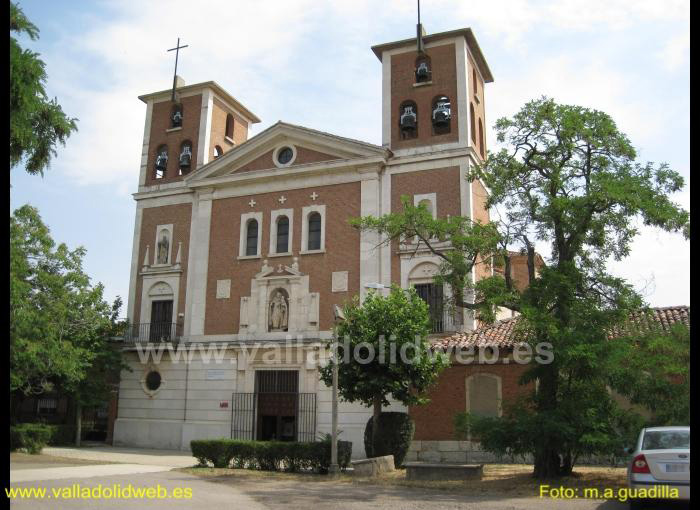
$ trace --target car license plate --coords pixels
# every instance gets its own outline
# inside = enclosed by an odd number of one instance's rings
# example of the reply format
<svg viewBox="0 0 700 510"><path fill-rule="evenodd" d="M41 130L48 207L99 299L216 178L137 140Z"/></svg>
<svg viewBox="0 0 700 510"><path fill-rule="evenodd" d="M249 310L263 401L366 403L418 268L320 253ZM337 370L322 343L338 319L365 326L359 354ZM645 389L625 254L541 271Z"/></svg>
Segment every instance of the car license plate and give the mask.
<svg viewBox="0 0 700 510"><path fill-rule="evenodd" d="M686 464L678 463L675 463L671 464L666 464L666 471L667 473L684 472L686 471Z"/></svg>

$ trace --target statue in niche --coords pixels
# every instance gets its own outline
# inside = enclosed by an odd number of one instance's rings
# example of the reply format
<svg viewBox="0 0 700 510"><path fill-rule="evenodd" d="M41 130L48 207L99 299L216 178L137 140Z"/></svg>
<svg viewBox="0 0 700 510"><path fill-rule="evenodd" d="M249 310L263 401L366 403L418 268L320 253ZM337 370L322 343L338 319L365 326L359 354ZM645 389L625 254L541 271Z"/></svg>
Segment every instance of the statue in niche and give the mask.
<svg viewBox="0 0 700 510"><path fill-rule="evenodd" d="M157 264L167 264L168 262L169 241L166 233L164 232L160 241L158 241L157 248Z"/></svg>
<svg viewBox="0 0 700 510"><path fill-rule="evenodd" d="M286 297L282 291L277 290L270 302L269 309L269 331L287 331L288 327L288 305Z"/></svg>

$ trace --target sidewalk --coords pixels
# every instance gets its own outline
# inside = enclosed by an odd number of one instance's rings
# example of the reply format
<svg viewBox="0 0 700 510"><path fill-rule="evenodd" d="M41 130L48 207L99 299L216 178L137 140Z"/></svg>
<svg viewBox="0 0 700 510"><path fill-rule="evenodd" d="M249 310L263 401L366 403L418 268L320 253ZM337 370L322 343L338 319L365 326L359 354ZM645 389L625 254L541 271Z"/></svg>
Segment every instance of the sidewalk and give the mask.
<svg viewBox="0 0 700 510"><path fill-rule="evenodd" d="M138 448L118 447L104 445L100 446L79 448L71 447L45 447L42 452L45 455L116 463L137 464L152 466L162 466L173 468L191 467L198 463L195 458L183 452L174 450L142 449Z"/></svg>

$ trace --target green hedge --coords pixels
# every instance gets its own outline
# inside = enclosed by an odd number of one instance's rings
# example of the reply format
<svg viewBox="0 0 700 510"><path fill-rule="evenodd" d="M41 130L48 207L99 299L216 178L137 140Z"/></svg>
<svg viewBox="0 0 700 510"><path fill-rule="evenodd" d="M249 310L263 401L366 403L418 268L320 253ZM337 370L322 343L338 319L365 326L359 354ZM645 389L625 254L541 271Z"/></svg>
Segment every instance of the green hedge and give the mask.
<svg viewBox="0 0 700 510"><path fill-rule="evenodd" d="M75 445L76 427L73 425L57 424L59 425L47 425L51 430L51 435L48 444L54 446L58 446Z"/></svg>
<svg viewBox="0 0 700 510"><path fill-rule="evenodd" d="M191 449L193 456L197 458L201 466L212 465L218 468L234 467L275 471L283 470L294 472L305 470L310 470L325 474L330 466L331 448L331 441L320 441L307 443L297 442L263 441L249 441L226 439L215 439L211 440L191 440ZM352 443L347 441L338 441L338 464L344 470L349 464L352 451Z"/></svg>
<svg viewBox="0 0 700 510"><path fill-rule="evenodd" d="M407 413L399 412L382 412L379 417L379 429L377 439L377 447L375 452L372 448L372 436L373 418L370 416L365 429L364 440L365 450L367 457L374 457L388 455L394 455L394 462L396 467L402 466L414 435L415 425L413 421Z"/></svg>
<svg viewBox="0 0 700 510"><path fill-rule="evenodd" d="M25 423L16 425L10 427L10 450L15 451L22 448L31 454L38 454L42 452L43 447L47 445L52 435L52 430L50 426L38 423Z"/></svg>

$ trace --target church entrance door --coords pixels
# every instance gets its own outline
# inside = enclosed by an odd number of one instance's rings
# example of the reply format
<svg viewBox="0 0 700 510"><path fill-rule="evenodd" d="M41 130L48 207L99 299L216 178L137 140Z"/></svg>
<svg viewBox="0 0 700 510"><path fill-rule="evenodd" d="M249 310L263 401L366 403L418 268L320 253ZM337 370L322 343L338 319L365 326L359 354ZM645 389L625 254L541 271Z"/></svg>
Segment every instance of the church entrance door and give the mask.
<svg viewBox="0 0 700 510"><path fill-rule="evenodd" d="M298 370L261 370L256 372L256 388L258 408L257 417L257 439L262 440L295 441L297 437L298 376Z"/></svg>

